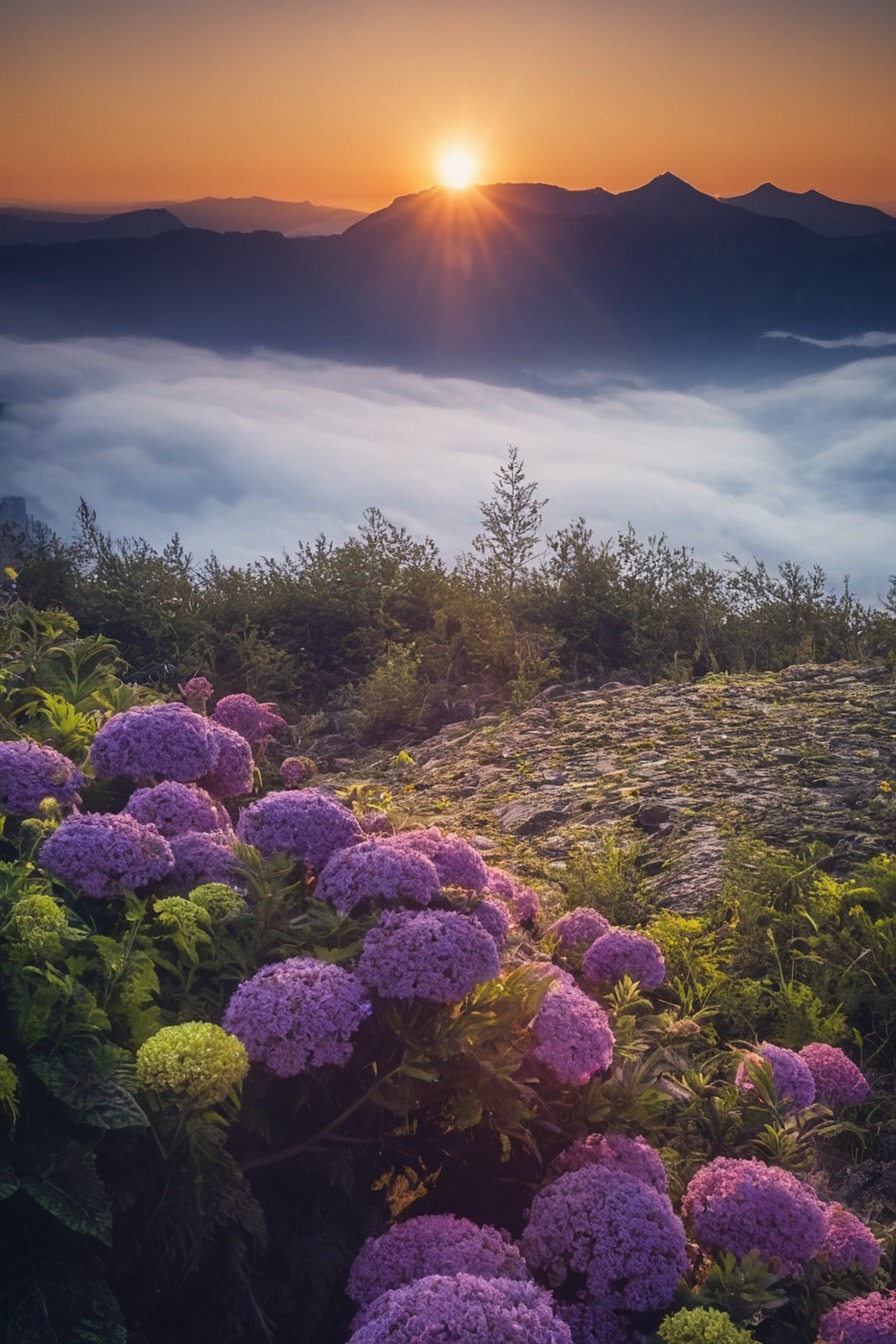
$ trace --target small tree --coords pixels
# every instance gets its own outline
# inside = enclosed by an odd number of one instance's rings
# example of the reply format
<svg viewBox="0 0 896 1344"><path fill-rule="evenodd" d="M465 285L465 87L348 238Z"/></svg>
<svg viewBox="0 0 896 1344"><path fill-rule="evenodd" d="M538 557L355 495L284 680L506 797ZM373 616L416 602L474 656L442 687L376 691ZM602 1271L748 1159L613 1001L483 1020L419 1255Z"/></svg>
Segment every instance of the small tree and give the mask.
<svg viewBox="0 0 896 1344"><path fill-rule="evenodd" d="M526 574L539 538L543 507L549 501L536 499L537 482L526 481L523 463L515 446L509 445L506 463L497 471L491 500L479 502L484 530L473 539L473 569L492 587L503 593L514 594Z"/></svg>

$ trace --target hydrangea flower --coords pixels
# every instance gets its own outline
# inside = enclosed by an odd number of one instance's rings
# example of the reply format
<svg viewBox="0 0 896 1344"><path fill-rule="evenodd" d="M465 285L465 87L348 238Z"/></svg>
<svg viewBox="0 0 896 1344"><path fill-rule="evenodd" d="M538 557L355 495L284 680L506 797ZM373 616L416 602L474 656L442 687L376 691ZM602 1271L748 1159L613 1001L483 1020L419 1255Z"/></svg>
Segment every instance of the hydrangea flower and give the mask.
<svg viewBox="0 0 896 1344"><path fill-rule="evenodd" d="M866 1296L853 1298L834 1307L823 1315L819 1321L818 1344L892 1344L896 1337L896 1291L872 1292Z"/></svg>
<svg viewBox="0 0 896 1344"><path fill-rule="evenodd" d="M560 1289L578 1276L584 1276L586 1298L613 1309L637 1311L667 1308L687 1267L685 1230L667 1197L627 1172L593 1164L563 1174L536 1194L519 1245L530 1268L550 1286Z"/></svg>
<svg viewBox="0 0 896 1344"><path fill-rule="evenodd" d="M665 978L665 962L658 944L646 935L631 930L618 928L599 936L583 955L582 974L590 982L613 984L627 975L646 989L653 989L662 984Z"/></svg>
<svg viewBox="0 0 896 1344"><path fill-rule="evenodd" d="M561 975L556 977L546 993L529 1027L537 1044L530 1052L531 1058L546 1068L560 1082L571 1086L586 1083L595 1073L606 1070L611 1065L615 1040L606 1014L601 1006L581 991L571 978Z"/></svg>
<svg viewBox="0 0 896 1344"><path fill-rule="evenodd" d="M521 884L501 869L494 867L486 867L486 887L489 892L500 897L509 905L517 922L523 926L531 926L536 923L541 913L541 901L533 890Z"/></svg>
<svg viewBox="0 0 896 1344"><path fill-rule="evenodd" d="M174 856L168 841L152 826L148 826L127 815L88 814L68 817L44 843L40 850L40 861L47 871L89 897L100 899L122 895L126 891L144 887L163 879L174 867Z"/></svg>
<svg viewBox="0 0 896 1344"><path fill-rule="evenodd" d="M424 854L396 845L389 840L365 839L348 848L337 850L328 860L319 875L315 891L317 897L328 901L340 912L350 914L360 908L402 905L425 907L439 894L440 884L435 866Z"/></svg>
<svg viewBox="0 0 896 1344"><path fill-rule="evenodd" d="M69 759L51 747L25 740L0 742L0 813L28 816L37 815L42 801L50 796L62 807L69 807L78 801L78 791L86 782L86 778Z"/></svg>
<svg viewBox="0 0 896 1344"><path fill-rule="evenodd" d="M362 814L359 819L360 826L365 834L371 836L392 836L395 832L395 828L388 814L378 809L370 809Z"/></svg>
<svg viewBox="0 0 896 1344"><path fill-rule="evenodd" d="M755 1344L755 1337L751 1332L736 1325L726 1312L713 1308L696 1307L682 1309L667 1317L658 1328L657 1333L664 1344Z"/></svg>
<svg viewBox="0 0 896 1344"><path fill-rule="evenodd" d="M664 1195L668 1190L668 1175L659 1154L642 1136L633 1138L617 1133L591 1134L576 1141L558 1155L550 1167L553 1173L576 1170L584 1166L595 1164L623 1171L641 1180Z"/></svg>
<svg viewBox="0 0 896 1344"><path fill-rule="evenodd" d="M123 811L145 824L153 824L166 839L192 831L212 831L220 828L220 819L213 800L204 789L174 781L164 781L156 785L137 789L128 800Z"/></svg>
<svg viewBox="0 0 896 1344"><path fill-rule="evenodd" d="M453 886L472 891L481 891L486 885L487 872L485 863L476 849L456 834L442 832L437 826L402 833L394 837L394 844L411 848L426 855L434 864L442 886Z"/></svg>
<svg viewBox="0 0 896 1344"><path fill-rule="evenodd" d="M208 719L178 702L133 707L113 716L98 731L91 746L91 759L97 778L124 776L135 779L168 779L183 782L195 781L212 769L218 759L219 749Z"/></svg>
<svg viewBox="0 0 896 1344"><path fill-rule="evenodd" d="M185 1098L198 1108L205 1108L224 1101L233 1088L242 1082L248 1072L249 1062L245 1048L238 1039L213 1023L193 1021L162 1028L140 1046L136 1056L136 1075L138 1083L142 1088Z"/></svg>
<svg viewBox="0 0 896 1344"><path fill-rule="evenodd" d="M200 778L198 782L215 800L241 797L251 792L254 784L254 763L251 745L242 735L235 731L210 721L210 727L212 738L218 749L217 760L213 767Z"/></svg>
<svg viewBox="0 0 896 1344"><path fill-rule="evenodd" d="M207 701L214 695L214 688L211 682L203 676L194 676L182 685L178 684L178 689L189 707L198 712L204 711Z"/></svg>
<svg viewBox="0 0 896 1344"><path fill-rule="evenodd" d="M502 1278L485 1278L463 1273L453 1275L430 1275L383 1293L362 1313L347 1344L572 1344L569 1328L555 1313L551 1295L531 1282Z"/></svg>
<svg viewBox="0 0 896 1344"><path fill-rule="evenodd" d="M70 930L67 912L53 897L45 893L35 892L19 898L12 907L2 931L7 941L14 945L14 951L23 954L29 961L33 959L49 959L62 954L64 937Z"/></svg>
<svg viewBox="0 0 896 1344"><path fill-rule="evenodd" d="M856 1216L840 1204L833 1203L824 1205L826 1233L819 1257L828 1269L836 1273L857 1270L870 1276L876 1272L884 1250L869 1228Z"/></svg>
<svg viewBox="0 0 896 1344"><path fill-rule="evenodd" d="M562 953L582 953L601 936L611 931L611 924L600 912L588 907L580 907L563 915L549 926L547 933L554 936L558 941L558 950Z"/></svg>
<svg viewBox="0 0 896 1344"><path fill-rule="evenodd" d="M352 1265L346 1291L361 1307L365 1307L384 1292L432 1274L449 1275L465 1272L485 1278L529 1279L528 1269L519 1251L505 1232L489 1226L480 1226L470 1220L450 1214L421 1215L393 1226L381 1236L368 1238Z"/></svg>
<svg viewBox="0 0 896 1344"><path fill-rule="evenodd" d="M242 812L236 829L239 839L258 848L264 856L285 850L298 861L309 865L319 872L334 853L355 843L362 835L361 829L352 812L331 795L319 789L303 789L270 794L249 804Z"/></svg>
<svg viewBox="0 0 896 1344"><path fill-rule="evenodd" d="M187 891L203 883L218 882L229 883L235 871L237 860L232 848L234 837L231 831L188 832L187 834L170 837L169 843L173 856L174 864L166 880L166 885Z"/></svg>
<svg viewBox="0 0 896 1344"><path fill-rule="evenodd" d="M305 756L291 756L284 759L281 764L279 772L281 780L287 788L298 788L306 784L317 772L317 766L312 758Z"/></svg>
<svg viewBox="0 0 896 1344"><path fill-rule="evenodd" d="M253 745L257 745L269 737L280 728L286 727L286 721L273 711L273 703L261 703L249 694L239 693L226 696L219 700L212 713L212 717L217 723L238 733Z"/></svg>
<svg viewBox="0 0 896 1344"><path fill-rule="evenodd" d="M555 1310L570 1328L573 1344L633 1344L631 1324L605 1302L592 1300L585 1294L581 1294L574 1302L560 1302Z"/></svg>
<svg viewBox="0 0 896 1344"><path fill-rule="evenodd" d="M815 1082L807 1063L795 1052L785 1047L780 1047L770 1043L761 1043L757 1052L748 1052L748 1058L757 1056L768 1062L771 1068L776 1096L780 1102L787 1103L788 1113L793 1113L812 1105L816 1096ZM755 1090L749 1078L745 1064L740 1063L735 1078L736 1087L746 1092Z"/></svg>
<svg viewBox="0 0 896 1344"><path fill-rule="evenodd" d="M817 1254L825 1241L827 1226L823 1206L810 1188L784 1169L767 1166L759 1160L718 1157L697 1172L688 1185L682 1204L682 1217L691 1225L696 1240L703 1248L725 1251L740 1258L752 1251L782 1274L799 1274Z"/></svg>
<svg viewBox="0 0 896 1344"><path fill-rule="evenodd" d="M344 1065L352 1054L355 1031L372 1010L359 977L339 965L298 957L261 968L251 979L242 983L233 994L223 1015L223 1026L243 1042L252 1061L262 1063L280 1077L293 1077L323 1064Z"/></svg>
<svg viewBox="0 0 896 1344"><path fill-rule="evenodd" d="M379 924L367 932L357 967L358 974L367 986L384 998L417 999L445 1003L459 1002L477 985L498 975L500 968L496 945L485 929L459 912L441 910L385 912Z"/></svg>
<svg viewBox="0 0 896 1344"><path fill-rule="evenodd" d="M503 951L507 946L510 934L510 918L506 906L497 899L485 896L476 903L469 911L469 916L484 928L492 937L499 952Z"/></svg>
<svg viewBox="0 0 896 1344"><path fill-rule="evenodd" d="M194 887L188 894L188 900L206 910L211 919L227 919L246 910L246 903L240 892L228 884L219 882L210 882Z"/></svg>
<svg viewBox="0 0 896 1344"><path fill-rule="evenodd" d="M799 1056L809 1068L815 1083L817 1101L827 1106L850 1105L862 1104L869 1097L871 1089L867 1079L855 1063L839 1048L824 1043L811 1043L800 1049Z"/></svg>

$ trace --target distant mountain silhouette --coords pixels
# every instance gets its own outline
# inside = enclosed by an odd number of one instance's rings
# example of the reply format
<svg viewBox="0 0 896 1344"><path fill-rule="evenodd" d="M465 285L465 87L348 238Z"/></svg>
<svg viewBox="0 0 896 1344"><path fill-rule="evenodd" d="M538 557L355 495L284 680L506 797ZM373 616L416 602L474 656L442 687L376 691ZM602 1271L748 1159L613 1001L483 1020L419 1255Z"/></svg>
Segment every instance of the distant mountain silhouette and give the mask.
<svg viewBox="0 0 896 1344"><path fill-rule="evenodd" d="M107 216L59 217L52 212L37 212L45 217L33 217L27 212L13 209L0 212L0 246L23 244L48 245L65 242L102 238L147 238L172 229L183 229L184 223L165 208L145 208Z"/></svg>
<svg viewBox="0 0 896 1344"><path fill-rule="evenodd" d="M188 226L223 232L229 231L248 232L261 230L281 232L285 237L318 236L340 233L364 217L364 212L318 205L308 202L285 202L256 196L249 198L224 198L206 197L185 202L169 202L166 207Z"/></svg>
<svg viewBox="0 0 896 1344"><path fill-rule="evenodd" d="M896 331L896 232L831 239L794 222L719 202L667 173L631 193L569 192L542 184L500 184L457 192L438 188L403 197L335 236L287 239L276 233L222 234L183 228L142 240L116 239L0 249L0 331L35 336L135 334L174 339L230 350L266 346L310 355L480 376L533 379L582 366L675 378L810 368L851 358L849 349L830 351L762 339L770 329L830 340L869 330Z"/></svg>
<svg viewBox="0 0 896 1344"><path fill-rule="evenodd" d="M801 193L788 192L768 182L742 196L722 198L725 203L747 209L761 215L789 219L824 235L835 237L861 236L883 231L896 231L896 217L870 206L842 202L812 190Z"/></svg>

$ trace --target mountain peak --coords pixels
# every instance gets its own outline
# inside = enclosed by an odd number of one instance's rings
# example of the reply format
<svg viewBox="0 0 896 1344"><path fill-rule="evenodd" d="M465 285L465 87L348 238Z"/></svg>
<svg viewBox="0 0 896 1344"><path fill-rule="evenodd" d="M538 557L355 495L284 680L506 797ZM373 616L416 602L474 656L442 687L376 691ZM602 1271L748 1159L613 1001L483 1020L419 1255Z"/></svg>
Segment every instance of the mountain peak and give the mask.
<svg viewBox="0 0 896 1344"><path fill-rule="evenodd" d="M749 193L735 197L721 198L725 205L739 207L760 215L788 219L824 236L861 236L896 230L896 218L873 207L839 201L812 189L800 193L787 191L767 182Z"/></svg>

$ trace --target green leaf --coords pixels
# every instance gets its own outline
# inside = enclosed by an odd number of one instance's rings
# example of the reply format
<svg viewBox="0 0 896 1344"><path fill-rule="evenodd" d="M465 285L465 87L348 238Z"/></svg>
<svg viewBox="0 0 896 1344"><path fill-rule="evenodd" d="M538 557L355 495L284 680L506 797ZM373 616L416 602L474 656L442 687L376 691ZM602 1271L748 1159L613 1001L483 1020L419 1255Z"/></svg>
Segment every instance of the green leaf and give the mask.
<svg viewBox="0 0 896 1344"><path fill-rule="evenodd" d="M7 1324L3 1344L127 1344L127 1335L118 1302L106 1284L77 1266L61 1262L37 1262L22 1260L6 1265L0 1275L0 1315Z"/></svg>
<svg viewBox="0 0 896 1344"><path fill-rule="evenodd" d="M0 1201L4 1200L14 1193L20 1188L19 1178L14 1169L9 1163L0 1160Z"/></svg>
<svg viewBox="0 0 896 1344"><path fill-rule="evenodd" d="M112 1209L106 1189L96 1172L93 1154L72 1140L58 1150L41 1153L32 1149L20 1173L20 1185L41 1208L73 1231L93 1236L110 1246L112 1233Z"/></svg>
<svg viewBox="0 0 896 1344"><path fill-rule="evenodd" d="M81 1122L105 1129L116 1129L147 1125L149 1120L131 1093L110 1074L118 1060L89 1043L47 1058L33 1052L28 1058L29 1066L53 1096L74 1111Z"/></svg>

